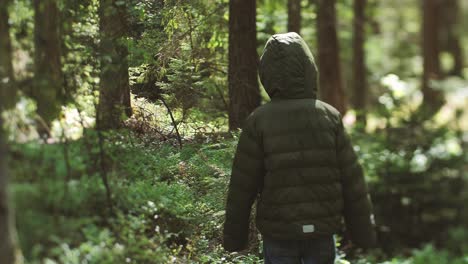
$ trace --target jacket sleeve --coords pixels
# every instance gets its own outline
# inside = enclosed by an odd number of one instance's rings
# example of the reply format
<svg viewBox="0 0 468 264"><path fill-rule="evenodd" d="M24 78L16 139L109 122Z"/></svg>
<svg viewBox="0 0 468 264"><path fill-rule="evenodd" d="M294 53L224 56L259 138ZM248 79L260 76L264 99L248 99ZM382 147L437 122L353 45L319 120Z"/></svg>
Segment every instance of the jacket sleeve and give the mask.
<svg viewBox="0 0 468 264"><path fill-rule="evenodd" d="M231 252L243 250L247 247L249 230L249 221L252 205L260 189L263 182L263 150L261 141L254 131L251 117L246 121L246 125L241 133L234 159L231 176L228 188L228 192L226 204L226 215L223 233L223 245L226 250Z"/></svg>
<svg viewBox="0 0 468 264"><path fill-rule="evenodd" d="M369 195L362 168L359 162L350 140L349 135L347 134L340 116L337 137L337 154L340 171L344 204L344 209L343 213L347 231L351 236L351 240L358 246L364 248L369 248L374 246L376 242L376 234L375 234L371 200Z"/></svg>

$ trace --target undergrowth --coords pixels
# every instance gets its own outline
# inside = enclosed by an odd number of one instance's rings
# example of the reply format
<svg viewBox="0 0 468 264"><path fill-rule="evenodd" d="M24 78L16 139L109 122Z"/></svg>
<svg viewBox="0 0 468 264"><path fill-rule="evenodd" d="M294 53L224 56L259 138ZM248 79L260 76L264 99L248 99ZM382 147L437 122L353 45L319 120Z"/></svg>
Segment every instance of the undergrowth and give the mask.
<svg viewBox="0 0 468 264"><path fill-rule="evenodd" d="M231 254L224 251L221 246L224 215L224 205L231 164L237 141L236 134L232 137L186 141L181 149L169 141L165 142L145 136L137 136L130 131L106 132L102 160L97 135L89 130L82 139L52 144L12 144L10 164L14 177L12 187L20 242L28 263L189 263L261 263L261 244L252 246L247 251ZM468 263L467 248L468 229L461 227L451 230L444 244L421 244L420 249L411 250L400 248L391 252L393 259L385 249L345 256L343 251L337 263L378 263L419 264ZM364 146L364 154L358 151L369 175L372 189L378 194L382 188L377 183L389 184L384 180L377 181L373 178L385 164L381 159L375 159L375 155L383 156L384 148L378 146L376 139L362 138L355 134L359 144ZM110 183L111 201L108 201L102 178L104 173Z"/></svg>

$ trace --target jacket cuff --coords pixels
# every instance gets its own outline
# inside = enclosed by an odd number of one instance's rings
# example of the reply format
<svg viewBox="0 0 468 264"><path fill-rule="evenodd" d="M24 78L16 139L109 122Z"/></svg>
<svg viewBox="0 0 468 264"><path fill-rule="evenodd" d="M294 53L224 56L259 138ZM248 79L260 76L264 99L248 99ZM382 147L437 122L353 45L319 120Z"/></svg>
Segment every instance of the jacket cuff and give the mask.
<svg viewBox="0 0 468 264"><path fill-rule="evenodd" d="M376 234L375 230L375 226L368 215L361 215L356 217L356 222L352 224L349 231L351 236L352 241L359 247L366 249L372 248L376 246L377 242Z"/></svg>
<svg viewBox="0 0 468 264"><path fill-rule="evenodd" d="M246 236L241 237L237 235L238 236L233 236L228 234L224 234L223 241L223 246L226 251L233 252L237 252L243 250L247 248L248 237Z"/></svg>

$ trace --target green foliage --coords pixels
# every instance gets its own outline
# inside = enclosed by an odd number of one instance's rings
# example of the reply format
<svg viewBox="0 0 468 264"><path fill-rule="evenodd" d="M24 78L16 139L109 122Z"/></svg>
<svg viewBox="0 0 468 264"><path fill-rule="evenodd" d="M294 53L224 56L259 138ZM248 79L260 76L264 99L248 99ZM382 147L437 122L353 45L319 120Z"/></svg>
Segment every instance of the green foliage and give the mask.
<svg viewBox="0 0 468 264"><path fill-rule="evenodd" d="M32 263L82 263L85 259L90 263L119 263L130 259L132 263L165 263L182 259L204 263L223 263L228 260L234 263L254 263L258 258L254 255L233 255L227 258L220 244L220 233L223 216L224 197L235 141L231 140L205 145L191 144L180 151L167 144L152 144L150 138L135 138L131 133L105 133L108 142L104 145L107 171L111 184L114 212L109 211L105 190L101 180L99 168L99 152L96 134L87 132L88 136L68 143L40 145L36 144L13 145L11 164L15 176L13 190L17 214L20 242L27 258ZM71 159L67 162L62 156L65 146Z"/></svg>
<svg viewBox="0 0 468 264"><path fill-rule="evenodd" d="M435 240L442 241L446 240L445 233L449 227L458 224L466 223L466 214L463 213L464 201L468 195L466 191L466 175L463 165L466 161L467 157L463 150L467 146L463 138L463 131L454 123L438 122L437 117L423 122L417 109L417 102L413 99L418 91L408 84L394 76L388 76L381 82L387 90L380 98L381 105L378 111L369 118L371 122L377 122L381 125L365 133L356 131L353 135L357 149L369 180L369 186L373 200L378 228L382 246L389 252L397 251L401 246L417 246L424 242Z"/></svg>
<svg viewBox="0 0 468 264"><path fill-rule="evenodd" d="M11 167L14 175L12 184L20 242L28 263L261 263L259 245L254 245L246 252L229 254L220 247L226 190L237 138L225 138L217 133L226 128L227 105L228 1L204 0L131 0L128 5L128 44L131 86L135 116L127 125L134 131L123 130L104 133L104 160L101 159L97 132L93 130L99 73L98 0L59 1L63 22L63 68L67 101L62 107L62 115L52 123L49 142L36 142L35 102L26 98L32 71L34 17L31 1L13 0L9 10L16 76L22 87L17 107L3 114L11 144ZM452 109L464 94L458 87L466 87L466 80L450 78L433 84L445 92L449 101L448 107L429 120L424 120L417 111L421 98L419 87L422 64L419 33L420 18L418 1L373 1L369 2L365 53L369 79L369 108L366 134L358 129L350 131L367 176L374 203L377 225L382 249L363 254L347 254L352 263L467 263L468 215L465 211L467 170L466 112ZM268 36L287 30L286 0L261 0L257 6L258 51L262 49ZM340 52L346 84L352 81L352 1L337 1ZM316 55L316 38L314 1L302 0L302 34ZM161 99L166 101L174 114L184 142L182 150L174 147L173 126ZM102 177L104 172L109 178L113 207L109 207ZM465 14L459 28L468 24ZM467 43L466 36L460 35L462 43ZM457 105L464 108L466 100ZM464 3L461 12L468 11Z"/></svg>
<svg viewBox="0 0 468 264"><path fill-rule="evenodd" d="M31 2L19 0L14 0L10 6L9 18L11 22L10 31L12 42L13 49L20 49L25 51L29 51L33 50L33 44L32 37L33 39L34 21L33 23L34 14ZM17 63L31 63L31 61L14 61Z"/></svg>
<svg viewBox="0 0 468 264"><path fill-rule="evenodd" d="M110 212L99 172L99 152L96 135L89 130L86 137L67 143L70 158L68 169L63 155L64 143L43 145L31 144L13 145L11 165L15 176L14 192L20 242L28 260L32 263L80 263L86 259L90 263L119 263L130 259L130 263L177 263L187 261L191 263L261 263L259 248L255 245L247 254L228 254L221 248L221 234L224 215L224 200L237 138L214 140L208 138L202 143L189 143L180 150L168 144L162 144L147 136L139 137L127 131L105 133L106 170L110 179L114 212ZM362 137L355 131L353 137L361 148L359 152L371 181L371 189L374 195L388 197L375 203L378 224L381 229L389 225L384 215L389 205L398 202L401 206L392 208L392 214L406 215L405 205L401 205L403 196L408 197L410 205L421 203L426 197L419 192L412 194L408 187L396 181L396 172L406 170L408 177L422 177L421 172L407 172L411 159L393 155L385 141L379 141L379 137ZM459 228L451 229L441 242L446 249L440 249L428 247L413 252L409 258L396 258L390 262L382 262L387 256L378 252L359 257L359 263L424 263L429 257L445 263L464 263L461 257L466 250L467 229L461 222ZM435 172L428 168L424 172L425 182L435 176ZM433 184L421 184L422 192L432 192ZM448 199L450 193L443 193L438 199ZM439 193L444 183L437 182ZM392 169L389 174L385 174L389 164ZM398 237L398 233L393 228L391 234ZM449 157L448 161L457 158L459 154ZM418 227L422 230L426 227L422 224ZM374 156L383 156L379 160ZM433 211L436 216L440 211ZM342 258L340 263L347 262Z"/></svg>
<svg viewBox="0 0 468 264"><path fill-rule="evenodd" d="M145 2L135 7L132 13L132 21L142 29L142 34L131 41L131 53L136 53L139 60L133 59L131 90L137 97L161 104L160 99L164 99L170 108L175 112L180 109L179 122L187 119L189 114L194 117L201 109L205 116L218 117L226 110L226 102L227 92L221 87L226 87L227 45L226 17L227 7L227 1L169 1L162 4L150 4ZM195 115L188 112L194 108ZM159 10L154 8L159 5Z"/></svg>
<svg viewBox="0 0 468 264"><path fill-rule="evenodd" d="M411 254L412 256L408 258L398 257L393 259L389 261L381 262L377 263L384 264L459 264L468 263L468 256L457 257L452 255L448 251L444 250L439 250L435 249L432 245L428 244L421 249L414 250ZM378 262L371 262L368 260L362 260L355 262L359 264L376 263Z"/></svg>

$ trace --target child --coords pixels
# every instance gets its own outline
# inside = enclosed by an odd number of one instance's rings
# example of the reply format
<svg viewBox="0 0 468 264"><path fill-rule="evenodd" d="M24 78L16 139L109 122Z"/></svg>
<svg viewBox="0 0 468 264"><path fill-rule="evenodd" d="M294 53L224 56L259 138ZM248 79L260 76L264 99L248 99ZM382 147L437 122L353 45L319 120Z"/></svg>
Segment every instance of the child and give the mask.
<svg viewBox="0 0 468 264"><path fill-rule="evenodd" d="M253 202L257 199L256 225L264 240L264 263L333 263L335 258L335 247L333 235L341 230L343 218L354 243L362 247L371 247L375 242L375 235L371 218L371 204L362 170L342 123L342 117L335 108L317 99L317 83L318 75L313 56L303 39L297 33L275 34L267 42L259 66L260 79L271 99L270 102L256 109L245 121L234 160L227 199L223 247L229 251L239 251L247 248L250 212Z"/></svg>

